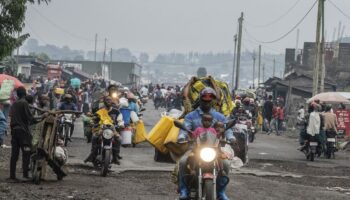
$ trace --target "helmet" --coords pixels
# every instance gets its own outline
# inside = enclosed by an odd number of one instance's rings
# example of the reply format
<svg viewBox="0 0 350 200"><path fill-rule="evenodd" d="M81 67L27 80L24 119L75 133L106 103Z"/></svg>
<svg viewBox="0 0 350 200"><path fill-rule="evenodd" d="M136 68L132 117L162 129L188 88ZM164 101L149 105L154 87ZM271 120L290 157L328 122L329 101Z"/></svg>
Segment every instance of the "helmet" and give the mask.
<svg viewBox="0 0 350 200"><path fill-rule="evenodd" d="M136 99L134 94L130 92L127 93L127 98L130 99Z"/></svg>
<svg viewBox="0 0 350 200"><path fill-rule="evenodd" d="M250 98L249 97L245 97L243 100L244 103L250 103Z"/></svg>
<svg viewBox="0 0 350 200"><path fill-rule="evenodd" d="M204 88L200 93L200 99L207 101L209 101L215 99L216 99L217 94L216 93L212 88L208 87Z"/></svg>
<svg viewBox="0 0 350 200"><path fill-rule="evenodd" d="M72 99L73 98L71 94L65 94L64 97L64 99Z"/></svg>

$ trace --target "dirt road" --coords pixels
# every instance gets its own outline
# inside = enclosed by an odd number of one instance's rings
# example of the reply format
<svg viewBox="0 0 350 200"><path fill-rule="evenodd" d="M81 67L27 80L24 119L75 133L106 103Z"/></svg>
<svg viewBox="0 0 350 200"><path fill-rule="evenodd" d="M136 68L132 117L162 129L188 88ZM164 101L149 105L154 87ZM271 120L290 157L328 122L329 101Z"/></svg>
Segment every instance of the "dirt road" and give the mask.
<svg viewBox="0 0 350 200"><path fill-rule="evenodd" d="M82 122L77 122L73 140L69 147L70 162L68 166L69 176L62 181L57 181L54 176L50 176L40 185L35 185L30 182L10 183L5 180L9 175L8 166L10 149L0 149L0 199L120 199L143 200L173 200L177 198L176 187L171 181L171 171L175 165L164 163L153 162L153 147L146 143L141 144L134 148L122 148L123 164L113 166L111 174L104 178L99 176L91 164L82 163L91 148L82 137ZM246 200L267 199L283 200L288 199L318 199L333 200L350 199L350 160L349 152L337 152L337 158L333 160L319 158L314 162L307 162L302 154L296 150L297 144L296 139L280 136L257 134L257 141L250 145L249 153L250 161L248 165L230 175L231 180L227 192L231 199L242 199ZM150 105L143 118L149 130L159 118L159 111L154 111ZM6 144L9 145L9 138L6 138ZM21 177L20 172L17 177Z"/></svg>

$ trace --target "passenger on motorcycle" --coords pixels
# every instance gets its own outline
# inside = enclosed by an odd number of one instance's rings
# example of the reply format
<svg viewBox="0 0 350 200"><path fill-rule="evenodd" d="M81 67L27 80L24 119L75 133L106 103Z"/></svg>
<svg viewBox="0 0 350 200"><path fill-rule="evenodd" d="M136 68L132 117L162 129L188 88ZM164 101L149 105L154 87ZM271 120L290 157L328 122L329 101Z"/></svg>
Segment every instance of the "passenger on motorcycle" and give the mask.
<svg viewBox="0 0 350 200"><path fill-rule="evenodd" d="M63 110L78 111L78 109L75 103L73 103L73 96L70 94L65 94L63 97L63 101L59 107L59 110ZM74 131L74 123L72 123L71 126L71 130L70 137L71 137Z"/></svg>
<svg viewBox="0 0 350 200"><path fill-rule="evenodd" d="M203 125L201 119L204 114L208 114L212 116L213 120L212 127L214 122L221 122L226 123L227 119L224 115L218 112L213 109L213 100L216 99L216 92L211 88L204 88L200 94L200 107L186 115L184 123L188 130L195 130ZM182 157L179 162L179 179L180 199L187 199L189 194L188 193L188 189L185 182L184 177L185 176L188 157L192 150L188 150ZM222 177L223 174L229 174L230 163L226 160L222 161L223 170L218 174L217 187L218 185L217 191L218 199L227 200L228 198L225 193L226 185ZM178 143L184 143L187 139L189 137L187 132L181 129L178 138ZM231 129L228 129L225 133L225 137L230 143L234 143L235 138Z"/></svg>
<svg viewBox="0 0 350 200"><path fill-rule="evenodd" d="M304 151L307 146L309 145L310 139L311 137L315 137L318 143L319 141L319 136L320 132L321 120L319 112L321 110L321 106L320 105L316 103L312 103L312 104L309 109L313 110L312 111L309 116L307 126L305 138L305 144L299 149L302 151Z"/></svg>
<svg viewBox="0 0 350 200"><path fill-rule="evenodd" d="M119 136L118 129L124 127L123 117L119 110L112 106L113 105L113 101L111 97L107 95L104 99L104 107L100 109L96 112L94 120L96 125L101 126L102 126L103 122L104 119L108 118L108 120L112 121L117 128L114 127L115 137L112 149L113 158L111 162L120 165L120 161L119 160L123 158L120 155L120 148L121 144ZM92 144L91 148L91 152L87 159L85 159L85 162L94 162L98 153L98 140L100 132L98 131L94 132L92 138L91 142Z"/></svg>
<svg viewBox="0 0 350 200"><path fill-rule="evenodd" d="M137 114L139 114L139 108L137 102L137 100L134 94L130 92L127 94L128 104L128 108L132 111L133 111Z"/></svg>

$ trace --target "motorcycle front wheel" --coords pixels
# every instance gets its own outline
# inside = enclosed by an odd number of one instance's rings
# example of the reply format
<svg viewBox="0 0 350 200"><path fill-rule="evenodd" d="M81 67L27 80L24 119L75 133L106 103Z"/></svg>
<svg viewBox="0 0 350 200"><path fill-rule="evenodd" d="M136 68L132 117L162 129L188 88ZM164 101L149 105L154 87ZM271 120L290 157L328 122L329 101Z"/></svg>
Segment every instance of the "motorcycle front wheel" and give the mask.
<svg viewBox="0 0 350 200"><path fill-rule="evenodd" d="M255 134L251 132L249 134L249 143L253 143L255 138Z"/></svg>
<svg viewBox="0 0 350 200"><path fill-rule="evenodd" d="M39 161L32 161L33 163L32 175L32 179L34 183L34 184L39 185L41 181L41 169L39 169Z"/></svg>
<svg viewBox="0 0 350 200"><path fill-rule="evenodd" d="M214 196L214 185L213 180L208 179L204 181L203 193L202 197L204 197L204 199L209 200L214 200L217 198L215 197Z"/></svg>
<svg viewBox="0 0 350 200"><path fill-rule="evenodd" d="M111 158L111 150L107 149L109 150L106 149L105 151L104 162L101 169L101 174L104 178L107 175L110 164Z"/></svg>
<svg viewBox="0 0 350 200"><path fill-rule="evenodd" d="M64 129L64 146L67 147L70 133L70 129L68 125L67 124L65 125L63 131Z"/></svg>

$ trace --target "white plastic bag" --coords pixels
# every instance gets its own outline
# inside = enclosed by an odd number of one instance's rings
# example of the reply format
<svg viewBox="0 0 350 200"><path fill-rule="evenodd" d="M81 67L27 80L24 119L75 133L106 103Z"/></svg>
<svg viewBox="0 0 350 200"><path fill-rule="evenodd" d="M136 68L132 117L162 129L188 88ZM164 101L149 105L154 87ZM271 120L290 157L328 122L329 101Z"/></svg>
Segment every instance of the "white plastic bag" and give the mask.
<svg viewBox="0 0 350 200"><path fill-rule="evenodd" d="M134 124L138 123L139 119L139 118L135 111L131 111L130 116L131 119L133 123L136 123Z"/></svg>
<svg viewBox="0 0 350 200"><path fill-rule="evenodd" d="M57 146L55 149L55 157L59 162L63 164L67 163L68 158L68 154L66 149L60 146Z"/></svg>

